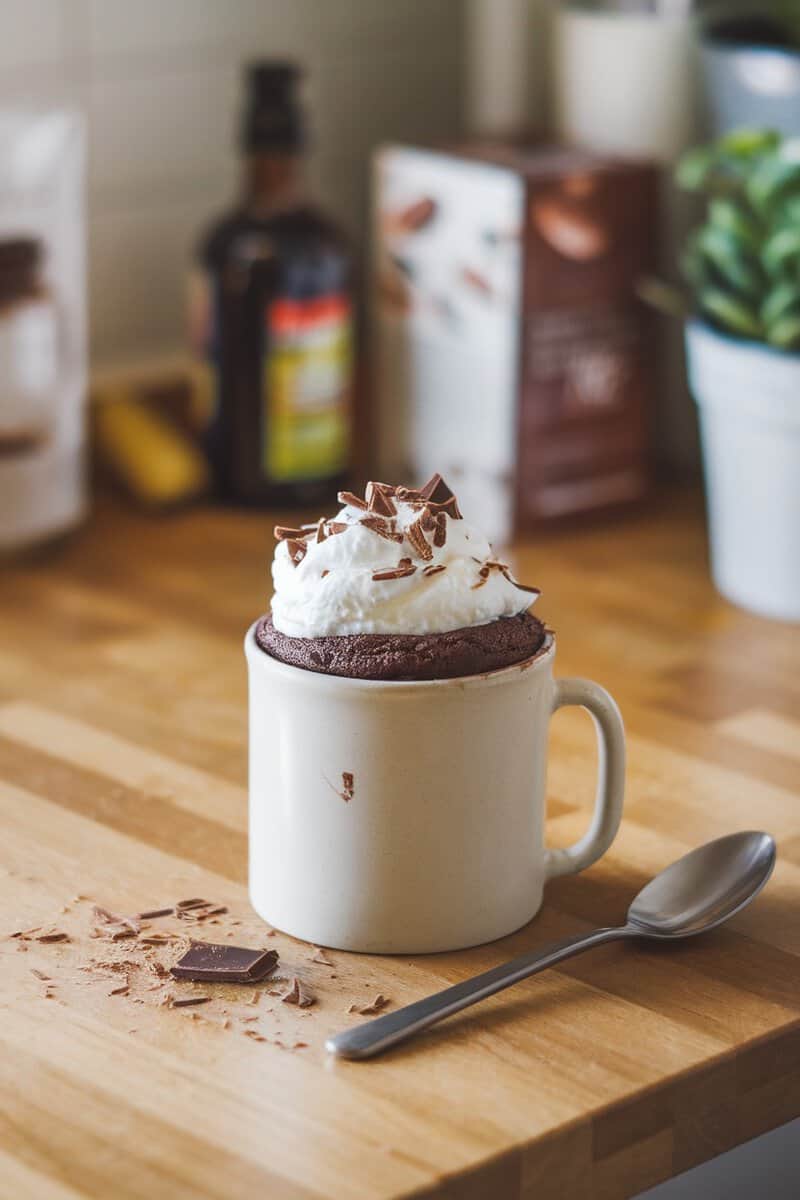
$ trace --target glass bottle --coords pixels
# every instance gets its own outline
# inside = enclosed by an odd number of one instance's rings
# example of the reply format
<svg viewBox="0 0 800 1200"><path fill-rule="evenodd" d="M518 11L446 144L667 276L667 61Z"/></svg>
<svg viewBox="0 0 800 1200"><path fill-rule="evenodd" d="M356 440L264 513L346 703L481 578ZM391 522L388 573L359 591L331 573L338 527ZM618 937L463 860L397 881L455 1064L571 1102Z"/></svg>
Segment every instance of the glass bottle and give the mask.
<svg viewBox="0 0 800 1200"><path fill-rule="evenodd" d="M346 477L350 454L353 371L352 255L344 233L307 195L303 177L304 122L294 95L299 71L291 63L267 62L249 68L242 141L245 152L242 195L237 205L213 224L201 241L190 303L190 337L210 369L203 417L206 444L219 495L232 501L267 506L309 506L329 502Z"/></svg>

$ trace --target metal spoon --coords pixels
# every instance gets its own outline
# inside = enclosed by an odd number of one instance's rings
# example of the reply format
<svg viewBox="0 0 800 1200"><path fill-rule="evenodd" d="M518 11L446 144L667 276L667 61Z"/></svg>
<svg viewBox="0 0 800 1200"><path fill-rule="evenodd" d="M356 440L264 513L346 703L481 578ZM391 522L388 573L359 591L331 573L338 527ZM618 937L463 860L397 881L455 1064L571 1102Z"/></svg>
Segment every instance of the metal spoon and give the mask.
<svg viewBox="0 0 800 1200"><path fill-rule="evenodd" d="M515 983L590 948L615 940L638 937L673 939L699 934L721 924L748 904L766 884L775 864L776 850L773 838L765 832L741 832L717 839L695 849L662 871L638 893L628 909L626 924L574 936L526 954L398 1010L327 1039L326 1050L342 1058L359 1059L371 1057L451 1015Z"/></svg>

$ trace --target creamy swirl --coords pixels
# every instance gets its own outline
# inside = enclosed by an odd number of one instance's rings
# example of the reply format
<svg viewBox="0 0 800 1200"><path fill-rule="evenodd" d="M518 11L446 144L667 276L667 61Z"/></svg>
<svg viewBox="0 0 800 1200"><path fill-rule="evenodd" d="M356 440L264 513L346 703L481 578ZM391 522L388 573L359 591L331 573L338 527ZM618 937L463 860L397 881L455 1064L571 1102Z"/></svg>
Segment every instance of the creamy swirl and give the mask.
<svg viewBox="0 0 800 1200"><path fill-rule="evenodd" d="M461 518L451 492L442 484L436 495L452 497L451 504L426 503L423 494L380 485L384 499L371 511L347 502L334 519L297 531L275 530L282 538L276 548L272 569L274 588L272 615L275 628L287 636L307 638L359 634L428 634L475 626L524 612L536 598L536 590L517 584L507 566L496 559L489 543L481 533Z"/></svg>

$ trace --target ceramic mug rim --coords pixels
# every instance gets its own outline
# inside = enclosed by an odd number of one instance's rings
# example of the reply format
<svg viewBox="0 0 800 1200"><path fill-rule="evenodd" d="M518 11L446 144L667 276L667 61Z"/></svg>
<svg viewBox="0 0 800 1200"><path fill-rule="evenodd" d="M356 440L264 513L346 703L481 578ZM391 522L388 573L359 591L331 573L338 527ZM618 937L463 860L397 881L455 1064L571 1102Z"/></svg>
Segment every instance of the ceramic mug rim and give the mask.
<svg viewBox="0 0 800 1200"><path fill-rule="evenodd" d="M426 689L440 689L448 687L472 688L510 681L529 671L539 675L553 661L556 647L555 633L546 628L544 642L535 654L519 662L487 672L441 679L417 680L371 680L312 671L286 663L274 658L261 648L256 639L256 629L262 618L258 618L248 629L244 641L244 649L249 666L263 670L287 681L292 680L299 682L300 677L311 686L341 690L344 686L357 691L417 692Z"/></svg>

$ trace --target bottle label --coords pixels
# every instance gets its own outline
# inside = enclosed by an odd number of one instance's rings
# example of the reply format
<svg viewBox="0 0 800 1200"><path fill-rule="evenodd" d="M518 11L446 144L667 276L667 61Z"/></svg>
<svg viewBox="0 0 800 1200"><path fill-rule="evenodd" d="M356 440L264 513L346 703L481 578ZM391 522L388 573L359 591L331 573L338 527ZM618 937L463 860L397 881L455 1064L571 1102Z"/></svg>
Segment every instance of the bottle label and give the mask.
<svg viewBox="0 0 800 1200"><path fill-rule="evenodd" d="M190 271L187 292L187 333L191 354L191 390L190 417L193 429L205 433L217 417L218 405L217 368L214 349L214 310L212 286L208 273L203 268L195 267Z"/></svg>
<svg viewBox="0 0 800 1200"><path fill-rule="evenodd" d="M278 298L269 305L266 313L268 349L264 364L263 391L264 414L262 442L262 464L267 478L279 482L337 475L347 466L352 370L352 316L349 298L339 292L306 299Z"/></svg>

